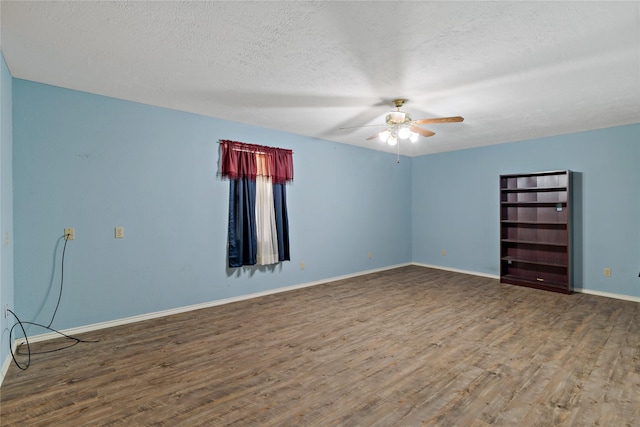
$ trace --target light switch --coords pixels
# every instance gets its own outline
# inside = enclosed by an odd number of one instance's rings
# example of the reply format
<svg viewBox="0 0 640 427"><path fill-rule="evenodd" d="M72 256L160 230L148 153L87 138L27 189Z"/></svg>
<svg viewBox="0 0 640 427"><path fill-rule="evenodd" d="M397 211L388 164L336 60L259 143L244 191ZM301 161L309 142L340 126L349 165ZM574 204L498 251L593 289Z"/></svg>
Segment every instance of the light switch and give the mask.
<svg viewBox="0 0 640 427"><path fill-rule="evenodd" d="M115 238L124 238L124 228L122 227L115 227Z"/></svg>

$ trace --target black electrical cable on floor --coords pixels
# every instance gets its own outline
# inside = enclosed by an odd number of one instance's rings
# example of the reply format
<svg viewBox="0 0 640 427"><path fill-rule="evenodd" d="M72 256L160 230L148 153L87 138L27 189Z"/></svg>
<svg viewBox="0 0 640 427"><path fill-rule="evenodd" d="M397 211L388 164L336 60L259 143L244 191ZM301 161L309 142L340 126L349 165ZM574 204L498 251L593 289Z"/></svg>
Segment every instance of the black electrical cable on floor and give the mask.
<svg viewBox="0 0 640 427"><path fill-rule="evenodd" d="M47 326L33 322L25 321L21 321L15 313L11 309L6 310L16 318L17 323L14 324L9 333L9 339L10 343L13 342L13 330L19 325L24 335L25 342L27 349L26 354L19 351L23 344L21 344L17 347L17 351L15 354L11 346L11 351L12 357L16 365L22 370L26 370L31 364L31 356L41 354L51 353L69 348L79 343L94 343L99 341L84 340L68 335ZM47 329L68 339L73 341L72 344L50 350L38 352L33 352L26 333L24 325L33 325ZM16 358L16 354L28 357L26 364L20 365Z"/></svg>
<svg viewBox="0 0 640 427"><path fill-rule="evenodd" d="M19 369L24 370L28 369L31 363L31 355L36 354L42 354L55 352L69 348L81 342L88 343L99 342L97 341L83 340L63 333L52 328L51 327L60 304L63 290L64 280L64 259L69 235L64 235L65 243L63 247L61 262L61 278L59 296L51 320L47 326L33 322L21 321L17 315L12 310L8 309L6 310L15 317L17 323L13 325L9 332L9 343L11 355L14 362ZM69 345L51 350L39 352L32 352L26 331L24 325L26 324L45 328L75 342ZM26 363L22 365L17 361L16 356L13 350L12 341L13 343L12 334L17 325L22 329L27 350L26 354L18 352L19 355L24 355L28 356ZM24 344L21 344L17 348L18 351Z"/></svg>
<svg viewBox="0 0 640 427"><path fill-rule="evenodd" d="M7 311L11 313L16 319L17 323L13 325L14 326L10 329L9 336L9 343L11 355L13 360L17 367L22 370L26 370L30 366L31 360L31 355L30 346L26 332L24 328L23 324L15 313L7 308ZM19 364L13 351L12 341L13 343L12 337L13 329L19 324L23 332L28 351L28 358L27 362L24 366Z"/></svg>

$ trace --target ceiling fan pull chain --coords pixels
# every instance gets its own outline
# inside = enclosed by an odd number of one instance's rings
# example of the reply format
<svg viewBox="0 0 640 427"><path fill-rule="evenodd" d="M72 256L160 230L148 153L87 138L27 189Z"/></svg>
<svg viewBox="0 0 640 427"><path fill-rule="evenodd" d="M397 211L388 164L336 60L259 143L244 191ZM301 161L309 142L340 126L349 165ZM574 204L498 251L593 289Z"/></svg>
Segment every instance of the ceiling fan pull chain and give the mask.
<svg viewBox="0 0 640 427"><path fill-rule="evenodd" d="M395 144L397 145L397 164L401 163L400 162L400 145L399 143Z"/></svg>

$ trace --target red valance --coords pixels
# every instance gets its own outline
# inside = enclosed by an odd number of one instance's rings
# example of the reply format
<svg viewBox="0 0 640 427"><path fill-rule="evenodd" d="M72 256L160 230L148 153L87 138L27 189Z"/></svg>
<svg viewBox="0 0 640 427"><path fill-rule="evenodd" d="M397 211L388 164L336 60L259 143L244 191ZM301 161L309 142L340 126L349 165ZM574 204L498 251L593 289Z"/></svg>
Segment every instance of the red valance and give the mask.
<svg viewBox="0 0 640 427"><path fill-rule="evenodd" d="M278 148L227 140L221 140L221 175L226 178L233 179L247 178L255 181L257 174L271 177L273 183L283 183L293 181L293 151L288 149ZM264 156L264 165L259 165L258 156Z"/></svg>

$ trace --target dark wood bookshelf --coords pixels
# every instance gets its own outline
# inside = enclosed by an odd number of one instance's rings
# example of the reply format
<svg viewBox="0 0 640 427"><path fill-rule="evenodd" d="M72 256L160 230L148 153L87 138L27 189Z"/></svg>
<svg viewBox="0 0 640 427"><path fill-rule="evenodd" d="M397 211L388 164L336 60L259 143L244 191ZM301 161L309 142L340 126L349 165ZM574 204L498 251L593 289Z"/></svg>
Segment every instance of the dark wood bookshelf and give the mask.
<svg viewBox="0 0 640 427"><path fill-rule="evenodd" d="M501 259L500 282L564 293L572 292L571 259L571 171L561 170L520 174L500 175L500 235Z"/></svg>

